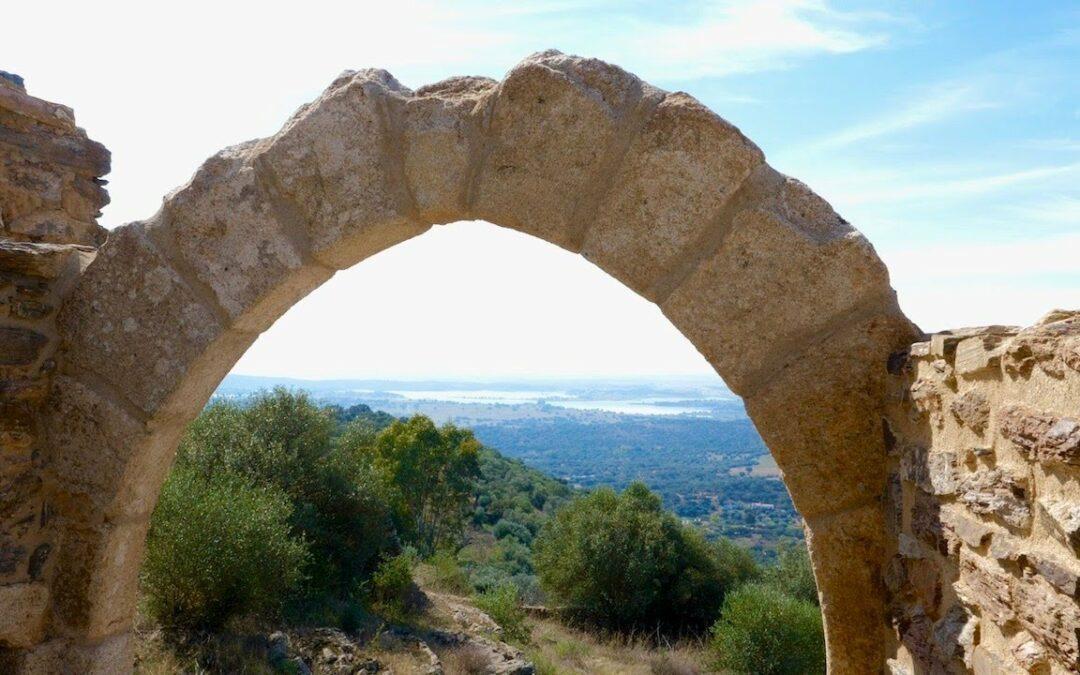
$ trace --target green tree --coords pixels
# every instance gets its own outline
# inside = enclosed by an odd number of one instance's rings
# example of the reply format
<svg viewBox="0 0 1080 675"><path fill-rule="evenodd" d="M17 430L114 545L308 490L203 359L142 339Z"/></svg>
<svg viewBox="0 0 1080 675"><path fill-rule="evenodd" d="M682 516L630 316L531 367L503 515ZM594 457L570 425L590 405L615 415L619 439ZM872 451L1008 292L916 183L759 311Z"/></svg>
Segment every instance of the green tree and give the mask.
<svg viewBox="0 0 1080 675"><path fill-rule="evenodd" d="M758 675L807 675L825 672L825 650L822 620L819 608L811 603L790 596L777 587L767 584L751 583L743 586L729 594L725 600L720 618L712 629L711 648L716 657L716 664L721 670Z"/></svg>
<svg viewBox="0 0 1080 675"><path fill-rule="evenodd" d="M307 541L312 554L307 575L306 595L347 594L374 569L381 557L396 550L397 544L393 521L382 488L365 459L333 442L338 425L330 410L315 405L306 394L280 388L256 396L246 406L231 402L212 404L191 424L180 445L176 465L187 467L207 480L222 473L236 476L254 486L275 488L288 496L293 504L289 521L292 532Z"/></svg>
<svg viewBox="0 0 1080 675"><path fill-rule="evenodd" d="M765 581L779 588L792 597L817 605L819 601L816 584L808 551L804 543L795 543L780 549L775 565L766 569L763 576Z"/></svg>
<svg viewBox="0 0 1080 675"><path fill-rule="evenodd" d="M662 508L660 499L641 483L634 483L621 494L605 488L578 498L559 510L543 528L534 545L534 563L545 591L573 611L605 626L620 629L659 627L671 631L702 628L715 619L726 591L755 572L745 558L731 555L726 545L714 546Z"/></svg>
<svg viewBox="0 0 1080 675"><path fill-rule="evenodd" d="M417 415L406 421L398 421L378 434L370 448L370 465L381 481L391 505L397 527L404 540L413 545L425 556L458 539L463 531L466 517L471 509L480 470L478 456L480 445L470 431L447 424L439 429L428 417Z"/></svg>
<svg viewBox="0 0 1080 675"><path fill-rule="evenodd" d="M172 472L163 487L148 533L146 558L142 570L142 586L149 612L164 625L217 630L232 617L248 613L273 614L279 607L283 598L295 590L302 578L302 572L309 557L304 541L291 535L288 523L292 509L287 495L271 487L256 487L228 472L207 478L188 467L179 466Z"/></svg>

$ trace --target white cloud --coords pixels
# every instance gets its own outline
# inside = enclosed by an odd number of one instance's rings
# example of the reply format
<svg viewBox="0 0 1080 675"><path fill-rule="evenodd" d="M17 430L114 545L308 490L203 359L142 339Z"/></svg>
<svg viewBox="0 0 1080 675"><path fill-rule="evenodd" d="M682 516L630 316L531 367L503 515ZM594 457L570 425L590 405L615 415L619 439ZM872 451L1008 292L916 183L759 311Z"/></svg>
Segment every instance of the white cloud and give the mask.
<svg viewBox="0 0 1080 675"><path fill-rule="evenodd" d="M929 88L895 110L870 120L859 123L810 143L801 150L806 151L819 151L854 145L869 140L960 117L971 112L998 106L988 96L983 87L975 83L941 82Z"/></svg>
<svg viewBox="0 0 1080 675"><path fill-rule="evenodd" d="M827 3L805 0L759 0L750 2L710 2L693 22L681 25L643 24L633 33L639 36L630 46L633 52L647 54L651 62L650 69L668 77L687 79L782 67L794 58L818 54L844 54L881 46L888 41L887 33L866 27L882 20L878 15L847 15L832 9Z"/></svg>

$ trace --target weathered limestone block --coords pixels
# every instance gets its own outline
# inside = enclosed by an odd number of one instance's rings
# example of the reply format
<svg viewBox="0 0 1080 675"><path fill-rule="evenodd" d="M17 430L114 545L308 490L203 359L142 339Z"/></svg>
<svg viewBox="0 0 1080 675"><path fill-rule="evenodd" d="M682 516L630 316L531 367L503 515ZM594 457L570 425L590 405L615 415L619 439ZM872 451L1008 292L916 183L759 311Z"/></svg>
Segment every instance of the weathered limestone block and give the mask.
<svg viewBox="0 0 1080 675"><path fill-rule="evenodd" d="M105 524L90 528L67 527L61 540L57 574L53 587L55 614L61 631L87 641L96 641L117 633L129 630L133 619L138 585L138 573L145 549L148 520L137 520L119 524Z"/></svg>
<svg viewBox="0 0 1080 675"><path fill-rule="evenodd" d="M939 496L955 494L959 486L959 461L956 453L948 451L929 452L927 448L917 445L909 445L901 458L900 465L900 474L903 479L913 483L926 492Z"/></svg>
<svg viewBox="0 0 1080 675"><path fill-rule="evenodd" d="M1071 548L1075 555L1080 559L1080 503L1048 497L1042 497L1036 501L1042 513L1046 515L1052 526L1051 531L1062 543Z"/></svg>
<svg viewBox="0 0 1080 675"><path fill-rule="evenodd" d="M147 232L165 255L177 260L177 266L191 271L190 276L211 290L216 301L237 329L260 333L289 307L331 276L332 271L323 267L305 264L305 235L300 224L287 222L289 217L275 202L257 173L252 156L256 141L223 150L203 164L192 179L165 199L162 216L148 223Z"/></svg>
<svg viewBox="0 0 1080 675"><path fill-rule="evenodd" d="M1022 449L1032 461L1080 466L1080 420L1044 412L1019 404L1012 404L1001 409L998 416L1001 435Z"/></svg>
<svg viewBox="0 0 1080 675"><path fill-rule="evenodd" d="M913 496L911 508L910 525L911 533L920 541L943 555L955 554L959 541L953 537L951 532L944 529L941 517L941 503L930 494L918 489L913 491Z"/></svg>
<svg viewBox="0 0 1080 675"><path fill-rule="evenodd" d="M1010 654L1017 662L1023 668L1028 672L1037 672L1041 667L1045 673L1048 657L1045 648L1026 631L1020 631L1011 641Z"/></svg>
<svg viewBox="0 0 1080 675"><path fill-rule="evenodd" d="M412 93L382 69L343 73L316 101L301 108L276 136L258 142L252 150L257 169L267 172L266 183L279 195L282 214L305 230L314 259L331 268L344 269L383 249L417 235L430 227L417 220L403 178L398 121L401 104Z"/></svg>
<svg viewBox="0 0 1080 675"><path fill-rule="evenodd" d="M784 473L787 486L800 512L805 518L879 500L885 484L884 451L879 419L866 411L879 411L883 404L885 367L865 364L880 364L913 329L908 321L897 314L886 314L856 321L819 342L805 346L801 354L790 354L791 360L774 372L766 386L745 399L748 411Z"/></svg>
<svg viewBox="0 0 1080 675"><path fill-rule="evenodd" d="M1080 561L1055 561L1036 553L1028 553L1023 557L1030 567L1060 592L1071 598L1077 598L1080 591Z"/></svg>
<svg viewBox="0 0 1080 675"><path fill-rule="evenodd" d="M840 673L858 672L870 663L883 664L884 656L879 631L885 628L884 603L865 603L865 597L883 598L885 591L881 581L881 563L884 559L884 545L882 515L876 503L846 511L808 519L808 540L819 594L830 611L826 611L826 644L830 669ZM850 564L855 559L862 564Z"/></svg>
<svg viewBox="0 0 1080 675"><path fill-rule="evenodd" d="M145 413L157 412L181 383L193 382L192 374L202 356L210 350L214 358L225 361L242 351L254 336L228 334L218 317L192 290L147 239L144 224L135 223L113 230L108 241L88 268L57 318L58 329L65 342L64 371L94 375Z"/></svg>
<svg viewBox="0 0 1080 675"><path fill-rule="evenodd" d="M964 543L973 548L979 548L989 540L994 531L992 527L974 518L967 516L962 509L952 504L941 510L941 519L943 524Z"/></svg>
<svg viewBox="0 0 1080 675"><path fill-rule="evenodd" d="M104 243L107 237L106 231L91 220L92 214L83 214L83 219L73 217L63 210L55 209L27 213L5 224L5 230L10 234L24 240L39 242L72 242L84 245L97 247ZM76 204L72 209L83 213L86 209Z"/></svg>
<svg viewBox="0 0 1080 675"><path fill-rule="evenodd" d="M740 209L766 196L761 191L775 185L781 178L765 166L762 152L730 124L685 93L676 93L665 96L631 144L614 178L612 188L601 201L587 235L582 254L644 296L654 300L668 289L657 287L681 260L698 252L702 245L721 236ZM745 195L734 196L751 174L758 169L763 173Z"/></svg>
<svg viewBox="0 0 1080 675"><path fill-rule="evenodd" d="M38 361L42 351L48 342L48 338L40 333L31 329L16 327L0 327L0 366L27 366Z"/></svg>
<svg viewBox="0 0 1080 675"><path fill-rule="evenodd" d="M745 396L771 376L777 367L806 345L865 320L868 303L879 313L894 303L887 272L868 242L802 183L786 177L772 194L746 195L749 202L734 218L731 229L714 255L703 261L661 306L664 313L714 366L734 392ZM896 321L887 351L878 362L883 364L890 353L918 335L914 329L902 327Z"/></svg>
<svg viewBox="0 0 1080 675"><path fill-rule="evenodd" d="M660 95L631 74L604 62L547 51L530 56L516 66L500 84L489 114L488 151L477 178L472 207L476 217L540 237L569 250L578 251L585 222L592 217L601 182L610 180L614 162L627 140L626 135L636 131L634 122L640 106Z"/></svg>
<svg viewBox="0 0 1080 675"><path fill-rule="evenodd" d="M957 594L967 605L980 611L984 617L988 617L1001 627L1015 618L1017 609L1014 604L1012 594L1014 578L997 564L970 552L966 549L961 549L959 560L960 577L956 587Z"/></svg>
<svg viewBox="0 0 1080 675"><path fill-rule="evenodd" d="M1000 375L1001 358L1009 342L1009 336L1019 331L1019 328L1007 327L993 327L990 331L984 334L967 338L957 342L954 360L954 369L956 374L964 378L971 378L991 372L995 372Z"/></svg>
<svg viewBox="0 0 1080 675"><path fill-rule="evenodd" d="M12 648L21 648L36 644L44 636L45 622L49 607L49 588L47 584L36 582L0 586L0 622L0 645L6 645Z"/></svg>
<svg viewBox="0 0 1080 675"><path fill-rule="evenodd" d="M148 517L156 502L157 487L164 479L174 454L157 441L154 449L148 449L155 441L144 423L134 418L120 405L105 398L80 381L61 375L55 379L53 391L45 409L43 420L48 433L48 445L54 450L50 468L56 480L58 492L56 507L69 522L97 523L104 519Z"/></svg>
<svg viewBox="0 0 1080 675"><path fill-rule="evenodd" d="M932 635L932 644L933 664L939 668L956 672L965 672L965 661L969 660L975 641L979 621L960 605L953 605L934 625Z"/></svg>
<svg viewBox="0 0 1080 675"><path fill-rule="evenodd" d="M1039 575L1026 574L1014 587L1014 606L1017 620L1035 639L1049 651L1053 658L1068 669L1080 669L1080 605L1075 598L1057 592L1051 584Z"/></svg>
<svg viewBox="0 0 1080 675"><path fill-rule="evenodd" d="M1003 366L1006 372L1015 376L1028 376L1036 365L1044 372L1052 377L1061 378L1067 374L1080 372L1080 311L1054 310L1040 320L1038 324L1019 333L1011 342L1003 359Z"/></svg>
<svg viewBox="0 0 1080 675"><path fill-rule="evenodd" d="M420 88L405 102L402 113L404 172L420 219L426 222L443 223L468 218L467 204L474 166L482 154L484 142L484 117L498 83L488 78L470 77L457 77Z"/></svg>
<svg viewBox="0 0 1080 675"><path fill-rule="evenodd" d="M950 410L958 422L976 432L981 434L989 423L990 409L989 402L984 394L977 390L970 390L950 403Z"/></svg>
<svg viewBox="0 0 1080 675"><path fill-rule="evenodd" d="M959 500L975 513L994 516L1012 527L1024 529L1030 526L1032 516L1029 504L1027 484L1023 478L1012 476L1000 469L982 469L964 477L961 481L959 491Z"/></svg>

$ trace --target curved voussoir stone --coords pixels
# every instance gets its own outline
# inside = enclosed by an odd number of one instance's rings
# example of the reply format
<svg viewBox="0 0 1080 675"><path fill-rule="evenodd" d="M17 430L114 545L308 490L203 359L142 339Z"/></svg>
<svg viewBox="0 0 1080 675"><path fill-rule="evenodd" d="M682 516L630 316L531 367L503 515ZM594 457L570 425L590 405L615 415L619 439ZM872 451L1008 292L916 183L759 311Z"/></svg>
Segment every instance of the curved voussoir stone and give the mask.
<svg viewBox="0 0 1080 675"><path fill-rule="evenodd" d="M885 549L884 526L880 509L876 503L807 521L807 539L825 623L826 645L830 673L862 673L879 672L884 659L886 624L883 598L885 594L880 571Z"/></svg>
<svg viewBox="0 0 1080 675"><path fill-rule="evenodd" d="M402 118L404 169L420 220L433 223L445 223L468 218L467 195L474 167L483 150L483 119L487 104L498 83L488 78L470 77L455 77L417 90L404 104Z"/></svg>
<svg viewBox="0 0 1080 675"><path fill-rule="evenodd" d="M59 375L55 379L43 416L43 425L47 431L48 447L54 449L49 465L55 484L54 508L66 522L88 526L115 519L125 520L148 517L156 503L158 488L163 481L173 458L176 435L167 433L152 422L148 424L134 417L122 406L104 397L87 385L69 376Z"/></svg>
<svg viewBox="0 0 1080 675"><path fill-rule="evenodd" d="M644 108L651 108L663 94L621 69L598 60L564 55L553 50L530 56L512 70L498 88L489 114L488 151L478 175L472 207L474 216L539 237L575 252L580 248L583 230L594 209L594 204L613 171L629 134L635 131Z"/></svg>
<svg viewBox="0 0 1080 675"><path fill-rule="evenodd" d="M229 330L212 306L213 301L202 299L147 238L145 223L135 223L116 229L76 285L57 318L57 329L62 341L62 368L83 378L90 376L143 414L164 417L170 414L165 404L172 398L177 405L172 412L186 418L194 415L232 363L254 339L255 335Z"/></svg>
<svg viewBox="0 0 1080 675"><path fill-rule="evenodd" d="M867 240L834 212L830 206L799 181L768 171L752 186L744 208L734 214L730 232L721 241L718 250L699 264L660 306L667 317L692 341L736 393L744 396L770 376L770 372L805 341L843 320L846 315L864 306L890 305L894 294L889 283L888 272Z"/></svg>
<svg viewBox="0 0 1080 675"><path fill-rule="evenodd" d="M170 194L165 200L161 217L150 224L147 230L160 249L174 259L178 267L190 271L190 278L210 289L220 307L238 329L260 333L289 307L332 275L332 269L305 263L306 233L296 222L290 222L290 214L284 205L277 204L255 167L253 159L254 142L225 149L205 162L189 183Z"/></svg>
<svg viewBox="0 0 1080 675"><path fill-rule="evenodd" d="M148 519L116 524L103 524L88 528L71 526L65 529L60 546L57 574L52 591L54 602L52 632L84 641L97 641L130 629L137 599L138 575L145 549Z"/></svg>
<svg viewBox="0 0 1080 675"><path fill-rule="evenodd" d="M857 317L816 342L805 345L771 376L768 384L746 399L747 411L783 473L784 481L800 514L806 519L877 501L885 490L884 441L880 422L885 393L886 363L889 354L914 341L916 329L896 310Z"/></svg>
<svg viewBox="0 0 1080 675"><path fill-rule="evenodd" d="M643 296L656 301L658 288L676 265L725 227L723 209L750 174L765 161L760 150L733 126L685 93L668 94L657 107L640 133L632 140L613 181L611 191L601 200L581 253Z"/></svg>
<svg viewBox="0 0 1080 675"><path fill-rule="evenodd" d="M292 213L308 236L313 257L322 264L342 270L383 249L422 233L431 225L419 221L403 176L401 149L401 108L412 93L382 69L343 73L316 101L300 109L278 134L257 143L252 150L257 166L268 173L266 180L276 190L287 212Z"/></svg>

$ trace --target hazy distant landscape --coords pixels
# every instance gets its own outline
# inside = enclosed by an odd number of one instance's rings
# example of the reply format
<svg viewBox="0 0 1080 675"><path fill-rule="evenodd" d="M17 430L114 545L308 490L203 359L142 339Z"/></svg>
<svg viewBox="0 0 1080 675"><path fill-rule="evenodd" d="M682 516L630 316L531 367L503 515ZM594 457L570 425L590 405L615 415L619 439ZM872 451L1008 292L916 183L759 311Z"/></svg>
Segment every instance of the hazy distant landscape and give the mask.
<svg viewBox="0 0 1080 675"><path fill-rule="evenodd" d="M621 489L638 479L662 496L666 507L703 528L711 536L725 535L753 548L760 557L768 558L779 543L802 537L801 525L777 469L746 413L742 401L713 377L660 380L507 380L483 381L421 380L315 380L229 375L214 394L216 398L239 399L276 387L308 391L319 402L345 407L362 403L400 418L423 413L439 423L450 422L472 428L482 443L576 487L591 488L606 485Z"/></svg>

